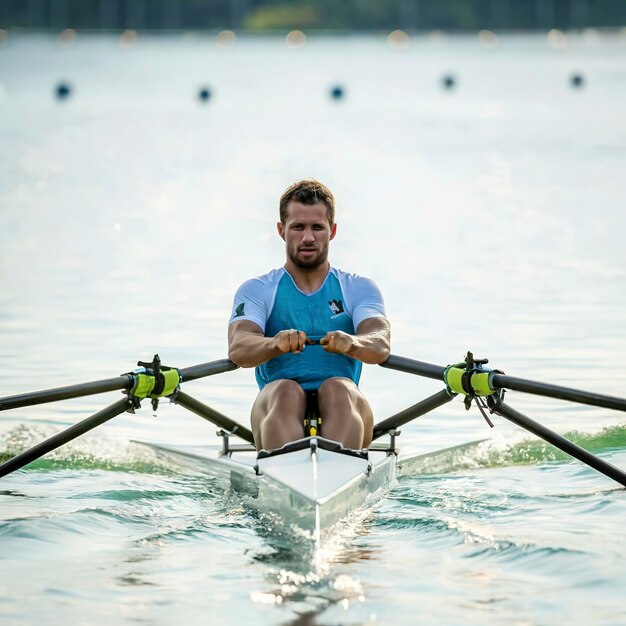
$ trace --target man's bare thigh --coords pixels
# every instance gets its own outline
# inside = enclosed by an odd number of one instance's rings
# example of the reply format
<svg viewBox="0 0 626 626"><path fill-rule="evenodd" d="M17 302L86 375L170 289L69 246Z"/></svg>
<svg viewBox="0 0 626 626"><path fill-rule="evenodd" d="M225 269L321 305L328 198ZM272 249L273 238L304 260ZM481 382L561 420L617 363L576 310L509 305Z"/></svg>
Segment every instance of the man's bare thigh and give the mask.
<svg viewBox="0 0 626 626"><path fill-rule="evenodd" d="M268 447L276 447L277 442L293 440L302 436L302 425L306 403L306 396L304 390L297 382L285 379L269 382L259 393L251 410L251 425L257 447L266 447L266 442L271 441L273 445Z"/></svg>

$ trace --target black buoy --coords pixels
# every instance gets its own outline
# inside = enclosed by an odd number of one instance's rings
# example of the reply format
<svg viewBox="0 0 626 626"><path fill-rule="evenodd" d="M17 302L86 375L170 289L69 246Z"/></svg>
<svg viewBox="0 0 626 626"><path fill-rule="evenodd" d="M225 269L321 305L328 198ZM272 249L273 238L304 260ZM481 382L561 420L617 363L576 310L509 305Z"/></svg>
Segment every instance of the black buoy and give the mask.
<svg viewBox="0 0 626 626"><path fill-rule="evenodd" d="M344 89L340 85L336 85L331 88L330 95L332 99L337 100L341 100L345 95Z"/></svg>
<svg viewBox="0 0 626 626"><path fill-rule="evenodd" d="M450 90L456 87L456 82L457 82L454 76L450 74L445 74L441 79L441 84L444 89L449 90Z"/></svg>
<svg viewBox="0 0 626 626"><path fill-rule="evenodd" d="M72 88L68 83L64 82L60 82L56 87L55 92L56 98L59 100L64 100L68 98L71 94Z"/></svg>
<svg viewBox="0 0 626 626"><path fill-rule="evenodd" d="M570 78L570 85L574 88L580 88L584 86L584 79L582 75L578 73L574 73Z"/></svg>
<svg viewBox="0 0 626 626"><path fill-rule="evenodd" d="M206 102L210 100L212 94L211 93L210 89L206 87L204 87L199 90L198 95L198 99L202 102Z"/></svg>

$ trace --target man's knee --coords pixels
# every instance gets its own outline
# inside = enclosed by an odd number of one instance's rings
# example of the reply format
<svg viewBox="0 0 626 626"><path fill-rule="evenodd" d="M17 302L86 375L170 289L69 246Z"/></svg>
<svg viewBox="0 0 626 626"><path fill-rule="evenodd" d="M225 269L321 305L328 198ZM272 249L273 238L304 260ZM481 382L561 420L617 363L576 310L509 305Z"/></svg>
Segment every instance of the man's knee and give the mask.
<svg viewBox="0 0 626 626"><path fill-rule="evenodd" d="M346 398L353 398L358 389L355 383L350 379L342 377L335 377L325 380L320 386L318 392L321 398L329 397L333 399Z"/></svg>
<svg viewBox="0 0 626 626"><path fill-rule="evenodd" d="M269 448L279 447L285 442L299 438L301 434L301 421L303 417L306 403L306 395L304 390L295 380L281 379L267 384L261 391L252 409L251 420L255 443L258 449L262 447Z"/></svg>
<svg viewBox="0 0 626 626"><path fill-rule="evenodd" d="M271 382L271 393L270 400L272 404L277 403L287 403L291 404L304 402L306 398L306 393L300 384L295 381L288 379L282 379Z"/></svg>

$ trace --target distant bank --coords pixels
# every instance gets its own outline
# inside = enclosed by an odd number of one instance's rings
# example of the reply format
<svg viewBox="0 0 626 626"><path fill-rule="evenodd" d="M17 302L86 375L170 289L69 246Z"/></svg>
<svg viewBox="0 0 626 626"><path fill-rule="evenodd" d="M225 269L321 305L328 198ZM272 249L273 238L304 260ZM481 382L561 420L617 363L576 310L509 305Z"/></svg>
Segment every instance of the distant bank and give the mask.
<svg viewBox="0 0 626 626"><path fill-rule="evenodd" d="M173 30L234 29L266 30L299 29L348 32L402 29L406 31L526 30L605 28L626 28L626 2L619 0L345 0L192 0L95 0L88 2L73 0L1 0L0 5L0 29L91 29L98 30L121 29Z"/></svg>

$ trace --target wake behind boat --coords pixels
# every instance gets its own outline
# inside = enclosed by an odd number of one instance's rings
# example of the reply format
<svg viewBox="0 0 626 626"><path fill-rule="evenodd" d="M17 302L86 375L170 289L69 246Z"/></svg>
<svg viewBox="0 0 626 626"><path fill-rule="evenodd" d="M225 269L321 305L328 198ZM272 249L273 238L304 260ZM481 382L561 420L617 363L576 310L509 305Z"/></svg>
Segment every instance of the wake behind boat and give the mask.
<svg viewBox="0 0 626 626"><path fill-rule="evenodd" d="M505 388L591 405L626 411L626 399L507 376L500 371L486 368L487 359L475 359L470 351L463 362L445 367L392 355L381 366L445 382L445 389L374 425L373 441L389 435L389 444L374 444L365 450L352 450L319 435L302 438L277 449L255 451L252 431L182 391L181 383L237 369L235 364L225 359L181 369L162 366L157 354L151 363L139 363L140 367L133 372L109 379L13 396L0 399L0 411L9 409L115 390L124 390L125 396L97 413L12 458L0 465L0 477L8 475L64 444L124 412L133 412L149 397L156 411L160 398L166 397L221 428L222 447L190 445L150 444L164 451L204 464L225 478L237 492L246 494L259 510L272 512L286 522L318 534L355 509L372 502L391 488L396 478L397 462L396 437L401 426L447 403L458 395L463 396L466 408L477 406L488 423L492 426L488 413L502 416L626 487L626 473L509 406L503 399ZM242 439L246 444L232 444L232 437Z"/></svg>

